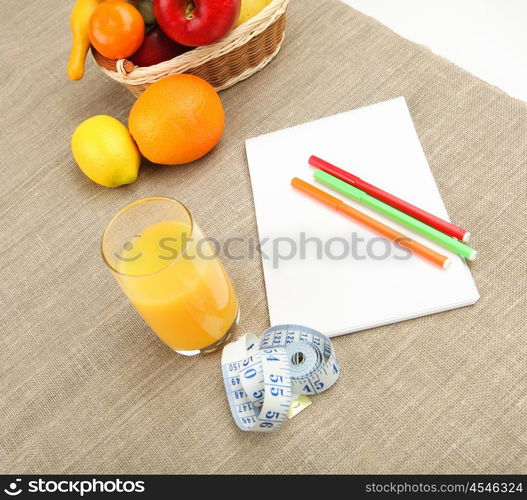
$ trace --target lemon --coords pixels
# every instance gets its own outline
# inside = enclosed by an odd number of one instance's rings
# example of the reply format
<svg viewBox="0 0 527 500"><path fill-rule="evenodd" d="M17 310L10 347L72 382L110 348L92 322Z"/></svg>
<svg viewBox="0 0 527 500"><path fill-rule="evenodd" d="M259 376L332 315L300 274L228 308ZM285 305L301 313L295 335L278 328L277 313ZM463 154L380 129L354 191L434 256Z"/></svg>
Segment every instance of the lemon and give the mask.
<svg viewBox="0 0 527 500"><path fill-rule="evenodd" d="M134 182L137 178L141 157L137 147L127 128L116 119L105 115L96 115L82 122L73 133L71 141L71 147L74 159L84 174L93 181L103 186L110 187L116 187Z"/></svg>
<svg viewBox="0 0 527 500"><path fill-rule="evenodd" d="M265 7L270 4L272 0L242 0L240 14L236 26L238 26L242 24L260 12Z"/></svg>

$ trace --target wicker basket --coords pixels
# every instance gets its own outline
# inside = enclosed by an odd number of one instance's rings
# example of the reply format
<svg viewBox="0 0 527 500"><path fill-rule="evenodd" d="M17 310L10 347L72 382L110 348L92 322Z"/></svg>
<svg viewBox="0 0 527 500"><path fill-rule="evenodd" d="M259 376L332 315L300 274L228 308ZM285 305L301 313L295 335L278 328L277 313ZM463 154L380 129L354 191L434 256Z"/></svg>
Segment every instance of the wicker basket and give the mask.
<svg viewBox="0 0 527 500"><path fill-rule="evenodd" d="M236 28L225 37L215 44L199 47L170 60L148 67L136 67L130 60L122 59L116 61L105 57L92 48L92 53L95 61L103 72L129 89L135 96L139 96L149 85L166 76L179 73L186 73L200 76L209 82L219 91L227 88L247 78L267 65L279 51L284 37L286 10L289 0L274 0L255 16Z"/></svg>

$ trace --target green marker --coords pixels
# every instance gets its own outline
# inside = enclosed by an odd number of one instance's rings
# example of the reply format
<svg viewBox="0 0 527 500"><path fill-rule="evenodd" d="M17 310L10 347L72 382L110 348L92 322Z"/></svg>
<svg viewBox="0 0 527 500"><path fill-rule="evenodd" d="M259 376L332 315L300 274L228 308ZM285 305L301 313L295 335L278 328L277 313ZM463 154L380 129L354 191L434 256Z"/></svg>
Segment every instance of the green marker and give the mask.
<svg viewBox="0 0 527 500"><path fill-rule="evenodd" d="M372 209L424 236L441 246L455 253L472 261L476 259L478 252L462 242L454 238L439 231L432 227L373 197L361 190L321 170L318 169L314 171L314 179L359 203Z"/></svg>

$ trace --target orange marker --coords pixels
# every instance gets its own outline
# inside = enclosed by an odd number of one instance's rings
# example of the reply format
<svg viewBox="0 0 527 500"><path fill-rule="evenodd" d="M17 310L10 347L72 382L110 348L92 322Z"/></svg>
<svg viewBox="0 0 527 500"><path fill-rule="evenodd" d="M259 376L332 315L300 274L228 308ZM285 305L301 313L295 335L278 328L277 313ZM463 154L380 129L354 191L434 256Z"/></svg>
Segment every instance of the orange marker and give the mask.
<svg viewBox="0 0 527 500"><path fill-rule="evenodd" d="M437 265L444 269L448 267L450 263L450 259L428 247L408 237L388 226L346 204L339 199L334 197L312 185L296 177L290 182L293 187L324 204L344 214L358 222L362 225L412 251L412 252Z"/></svg>

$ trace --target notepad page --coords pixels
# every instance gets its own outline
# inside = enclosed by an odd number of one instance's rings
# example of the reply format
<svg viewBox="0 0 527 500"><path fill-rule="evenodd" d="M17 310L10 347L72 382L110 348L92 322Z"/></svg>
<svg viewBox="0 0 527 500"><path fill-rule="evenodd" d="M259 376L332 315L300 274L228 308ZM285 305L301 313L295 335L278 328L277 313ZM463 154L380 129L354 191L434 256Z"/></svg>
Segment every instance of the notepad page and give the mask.
<svg viewBox="0 0 527 500"><path fill-rule="evenodd" d="M272 324L287 323L305 324L331 336L352 332L472 304L480 298L468 267L463 259L377 213L319 184L319 187L358 209L451 258L451 267L443 270L416 256L410 256L403 250L350 219L319 203L292 188L289 181L295 176L316 185L312 178L313 170L307 162L310 155L316 155L413 204L445 219L449 218L423 151L404 97L391 100L246 140L246 148L255 205L270 318Z"/></svg>

